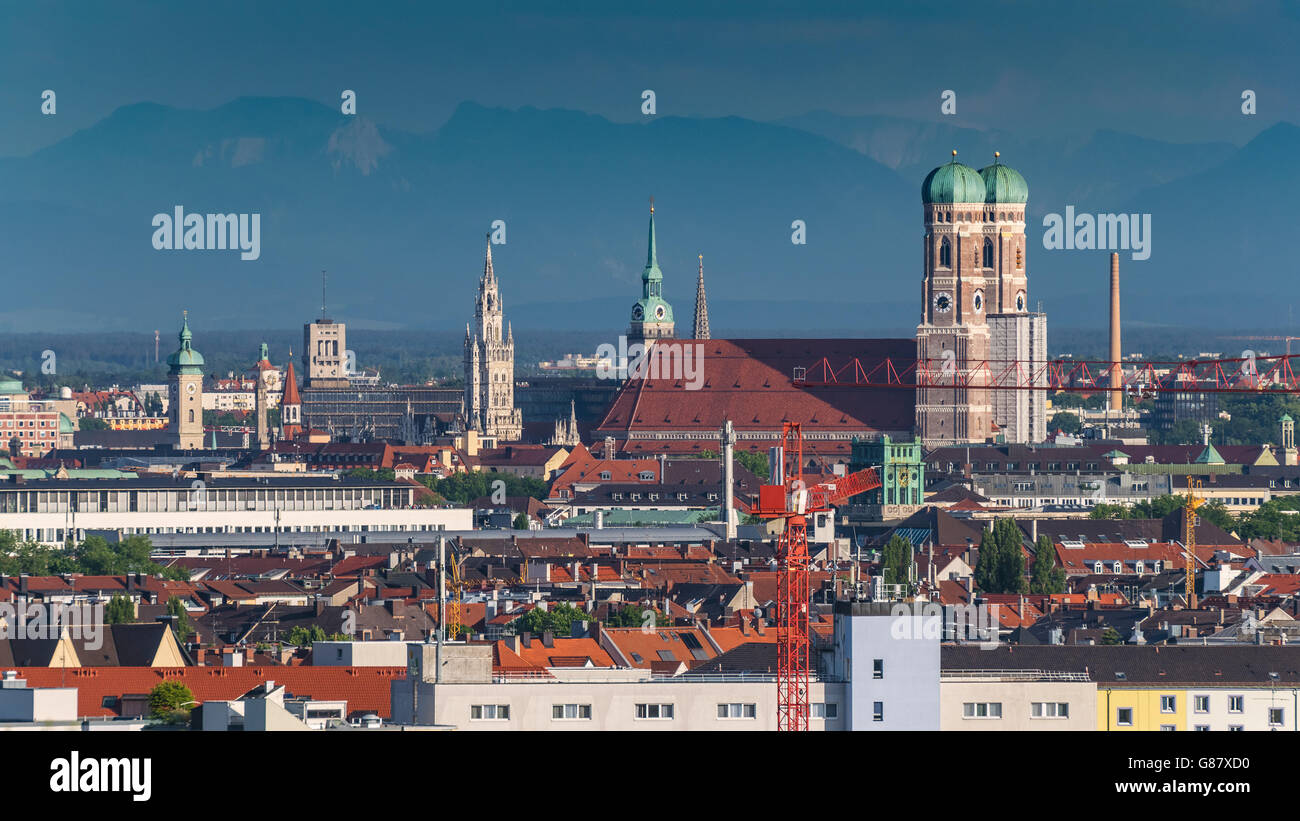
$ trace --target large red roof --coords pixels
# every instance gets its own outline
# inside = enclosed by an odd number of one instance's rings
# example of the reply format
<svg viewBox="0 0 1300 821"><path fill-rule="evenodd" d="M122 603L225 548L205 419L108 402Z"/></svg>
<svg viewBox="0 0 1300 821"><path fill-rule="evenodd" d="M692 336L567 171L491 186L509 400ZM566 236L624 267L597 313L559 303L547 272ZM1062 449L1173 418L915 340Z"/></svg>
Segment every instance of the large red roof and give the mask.
<svg viewBox="0 0 1300 821"><path fill-rule="evenodd" d="M792 382L796 367L811 369L824 358L832 363L845 363L857 359L868 373L891 359L899 369L916 359L916 342L911 339L753 339L749 340L673 340L656 343L655 350L671 349L671 359L661 361L681 362L683 345L702 345L702 356L693 357L692 365L700 369L693 388L689 374L661 373L627 380L595 434L612 437L625 442L623 449L634 452L636 443L655 450L674 441L670 438L656 440L656 434L717 431L728 418L741 434L750 431L778 434L784 421L803 422L804 433L840 434L837 445L846 450L851 435L880 432L906 434L914 429L914 388L868 389L857 387L801 387ZM815 451L837 440L805 439L805 450Z"/></svg>
<svg viewBox="0 0 1300 821"><path fill-rule="evenodd" d="M189 687L197 701L234 700L269 680L282 685L292 694L322 700L346 699L348 713L373 712L387 719L391 714L390 682L405 677L405 667L250 666L246 667L193 667L171 668L120 667L68 668L16 668L19 679L25 679L30 687L76 687L78 691L78 716L103 717L117 715L115 708L105 706L105 698L117 699L125 695L146 694L163 681L179 681Z"/></svg>

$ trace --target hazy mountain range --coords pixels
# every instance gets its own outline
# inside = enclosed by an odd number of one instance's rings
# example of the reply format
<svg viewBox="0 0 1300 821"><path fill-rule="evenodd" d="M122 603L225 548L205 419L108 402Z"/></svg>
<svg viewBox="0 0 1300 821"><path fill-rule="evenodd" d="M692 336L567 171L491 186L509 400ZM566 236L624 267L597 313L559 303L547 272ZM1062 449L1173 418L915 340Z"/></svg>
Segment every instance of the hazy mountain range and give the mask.
<svg viewBox="0 0 1300 821"><path fill-rule="evenodd" d="M922 224L918 190L925 173L958 149L960 160L981 168L995 151L1025 175L1030 187L1030 290L1057 327L1099 327L1104 323L1108 265L1105 251L1047 251L1041 246L1042 214L1064 210L1151 213L1153 253L1145 262L1122 258L1126 322L1162 325L1286 326L1296 265L1284 252L1300 128L1277 124L1240 148L1228 143L1172 144L1104 130L1063 141L897 119L813 113L771 124L738 118L660 118L627 125L568 110L492 109L465 102L435 134L407 134L302 98L244 98L209 111L183 110L145 103L123 107L101 122L30 156L0 159L0 252L6 272L0 331L169 330L188 308L195 328L295 327L321 311L321 269L328 269L327 312L357 327L454 330L470 320L487 230L495 219L505 220L507 243L493 249L508 318L520 329L621 329L640 288L649 195L655 197L660 262L680 329L690 327L699 254L703 254L713 327L807 331L858 327L864 335L907 332L918 316ZM261 258L242 262L237 251L155 251L151 219L178 206L190 213L258 213L261 221ZM793 220L807 223L807 245L791 244Z"/></svg>

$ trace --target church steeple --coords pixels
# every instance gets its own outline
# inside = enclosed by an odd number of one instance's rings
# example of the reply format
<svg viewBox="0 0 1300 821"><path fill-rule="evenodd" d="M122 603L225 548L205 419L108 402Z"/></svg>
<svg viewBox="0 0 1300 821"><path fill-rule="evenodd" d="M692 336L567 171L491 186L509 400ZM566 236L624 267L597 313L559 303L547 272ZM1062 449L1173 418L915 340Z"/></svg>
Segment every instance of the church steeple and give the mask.
<svg viewBox="0 0 1300 821"><path fill-rule="evenodd" d="M485 283L494 283L495 278L494 274L491 247L491 233L487 234L485 265L483 279Z"/></svg>
<svg viewBox="0 0 1300 821"><path fill-rule="evenodd" d="M707 302L704 282L703 261L702 253L699 257L699 269L697 287L693 333L693 338L706 340L710 338L710 334Z"/></svg>
<svg viewBox="0 0 1300 821"><path fill-rule="evenodd" d="M514 401L514 342L512 326L505 320L500 292L493 265L491 233L487 237L483 272L477 292L474 328L468 327L464 343L464 363L465 387L463 414L466 426L501 441L518 441L522 434L522 416Z"/></svg>
<svg viewBox="0 0 1300 821"><path fill-rule="evenodd" d="M674 322L671 306L663 298L663 274L658 265L653 196L650 205L646 264L642 274L642 296L633 306L628 334L629 341L635 342L674 337Z"/></svg>
<svg viewBox="0 0 1300 821"><path fill-rule="evenodd" d="M657 252L655 230L653 196L650 199L650 213L648 233L648 242L647 261L645 269L643 273L643 279L648 279L657 274L657 278L662 279L662 274L659 269L657 261Z"/></svg>

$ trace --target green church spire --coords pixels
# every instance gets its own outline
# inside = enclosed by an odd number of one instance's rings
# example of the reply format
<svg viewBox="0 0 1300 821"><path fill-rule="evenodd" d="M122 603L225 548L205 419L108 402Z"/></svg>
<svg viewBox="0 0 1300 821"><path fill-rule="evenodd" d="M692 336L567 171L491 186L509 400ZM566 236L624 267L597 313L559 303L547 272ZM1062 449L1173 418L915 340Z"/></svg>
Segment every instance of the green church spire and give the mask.
<svg viewBox="0 0 1300 821"><path fill-rule="evenodd" d="M663 274L659 272L659 251L655 248L654 237L654 197L650 197L650 237L646 244L646 268L645 272L647 276L652 272L659 274L659 278L663 278Z"/></svg>

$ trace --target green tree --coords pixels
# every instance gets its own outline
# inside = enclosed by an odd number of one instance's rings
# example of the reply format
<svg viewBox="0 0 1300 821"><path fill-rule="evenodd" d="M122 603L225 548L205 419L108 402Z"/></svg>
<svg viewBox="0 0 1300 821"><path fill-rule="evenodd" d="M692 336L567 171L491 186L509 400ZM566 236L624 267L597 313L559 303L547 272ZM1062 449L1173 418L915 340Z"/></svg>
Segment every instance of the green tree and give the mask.
<svg viewBox="0 0 1300 821"><path fill-rule="evenodd" d="M530 521L527 513L522 513L517 514L513 521L513 529L518 530L529 530Z"/></svg>
<svg viewBox="0 0 1300 821"><path fill-rule="evenodd" d="M81 417L78 421L77 426L80 431L100 431L109 429L109 424L105 421L101 419L93 417Z"/></svg>
<svg viewBox="0 0 1300 821"><path fill-rule="evenodd" d="M1028 587L1024 574L1025 569L1022 545L1023 540L1019 528L1012 519L998 519L991 530L986 530L982 533L979 555L975 572L975 581L982 592L994 594L1019 593L1027 592Z"/></svg>
<svg viewBox="0 0 1300 821"><path fill-rule="evenodd" d="M307 627L299 625L292 628L285 639L285 643L298 647L310 647L314 641L327 641L327 636L324 630L318 624Z"/></svg>
<svg viewBox="0 0 1300 821"><path fill-rule="evenodd" d="M1101 640L1103 645L1118 645L1122 643L1122 636L1112 627L1107 627L1103 632Z"/></svg>
<svg viewBox="0 0 1300 821"><path fill-rule="evenodd" d="M188 713L194 698L192 691L182 682L173 680L161 682L153 688L149 695L149 704L152 715L157 718L168 718L177 713Z"/></svg>
<svg viewBox="0 0 1300 821"><path fill-rule="evenodd" d="M980 591L987 593L1002 592L994 588L998 586L998 574L1000 546L991 530L983 530L981 537L978 559L974 573L976 585Z"/></svg>
<svg viewBox="0 0 1300 821"><path fill-rule="evenodd" d="M535 477L522 477L507 473L468 472L455 474L444 479L436 479L432 477L419 477L419 481L453 504L466 505L478 498L494 496L495 482L501 481L505 496L526 496L538 499L545 499L548 494L547 482Z"/></svg>
<svg viewBox="0 0 1300 821"><path fill-rule="evenodd" d="M351 478L376 481L384 481L391 482L396 480L395 471L391 468L380 468L376 470L361 468L355 468L345 471L342 475L347 478Z"/></svg>
<svg viewBox="0 0 1300 821"><path fill-rule="evenodd" d="M110 600L105 611L105 619L107 624L120 624L131 623L135 616L135 609L131 600L124 596L114 595Z"/></svg>
<svg viewBox="0 0 1300 821"><path fill-rule="evenodd" d="M184 643L195 632L190 623L188 613L183 603L179 597L172 595L166 603L166 611L168 615L174 617L173 623L178 641Z"/></svg>
<svg viewBox="0 0 1300 821"><path fill-rule="evenodd" d="M1025 578L1025 562L1022 533L1012 518L997 519L994 528L994 535L999 545L997 572L997 582L1001 593L1027 593L1027 582Z"/></svg>
<svg viewBox="0 0 1300 821"><path fill-rule="evenodd" d="M910 585L910 569L913 557L913 548L911 542L904 538L900 534L894 533L884 547L881 560L883 581L887 585Z"/></svg>
<svg viewBox="0 0 1300 821"><path fill-rule="evenodd" d="M592 616L584 611L574 607L567 602L553 604L546 610L535 608L509 624L509 629L516 634L528 633L539 635L549 630L555 635L568 637L571 633L573 622L594 621Z"/></svg>
<svg viewBox="0 0 1300 821"><path fill-rule="evenodd" d="M1056 565L1056 558L1054 546L1050 538L1044 534L1039 537L1035 547L1035 556L1029 588L1031 593L1042 595L1061 593L1065 592L1066 575L1064 569Z"/></svg>
<svg viewBox="0 0 1300 821"><path fill-rule="evenodd" d="M651 614L654 626L671 626L671 620L655 609L633 604L628 604L617 610L611 609L604 623L608 627L640 627L647 623L647 613Z"/></svg>
<svg viewBox="0 0 1300 821"><path fill-rule="evenodd" d="M1079 416L1074 413L1067 411L1062 411L1053 415L1048 424L1048 429L1051 431L1059 430L1066 434L1073 434L1078 432L1081 427Z"/></svg>
<svg viewBox="0 0 1300 821"><path fill-rule="evenodd" d="M765 479L769 478L770 472L767 456L758 452L736 450L733 457L735 461L760 478Z"/></svg>

